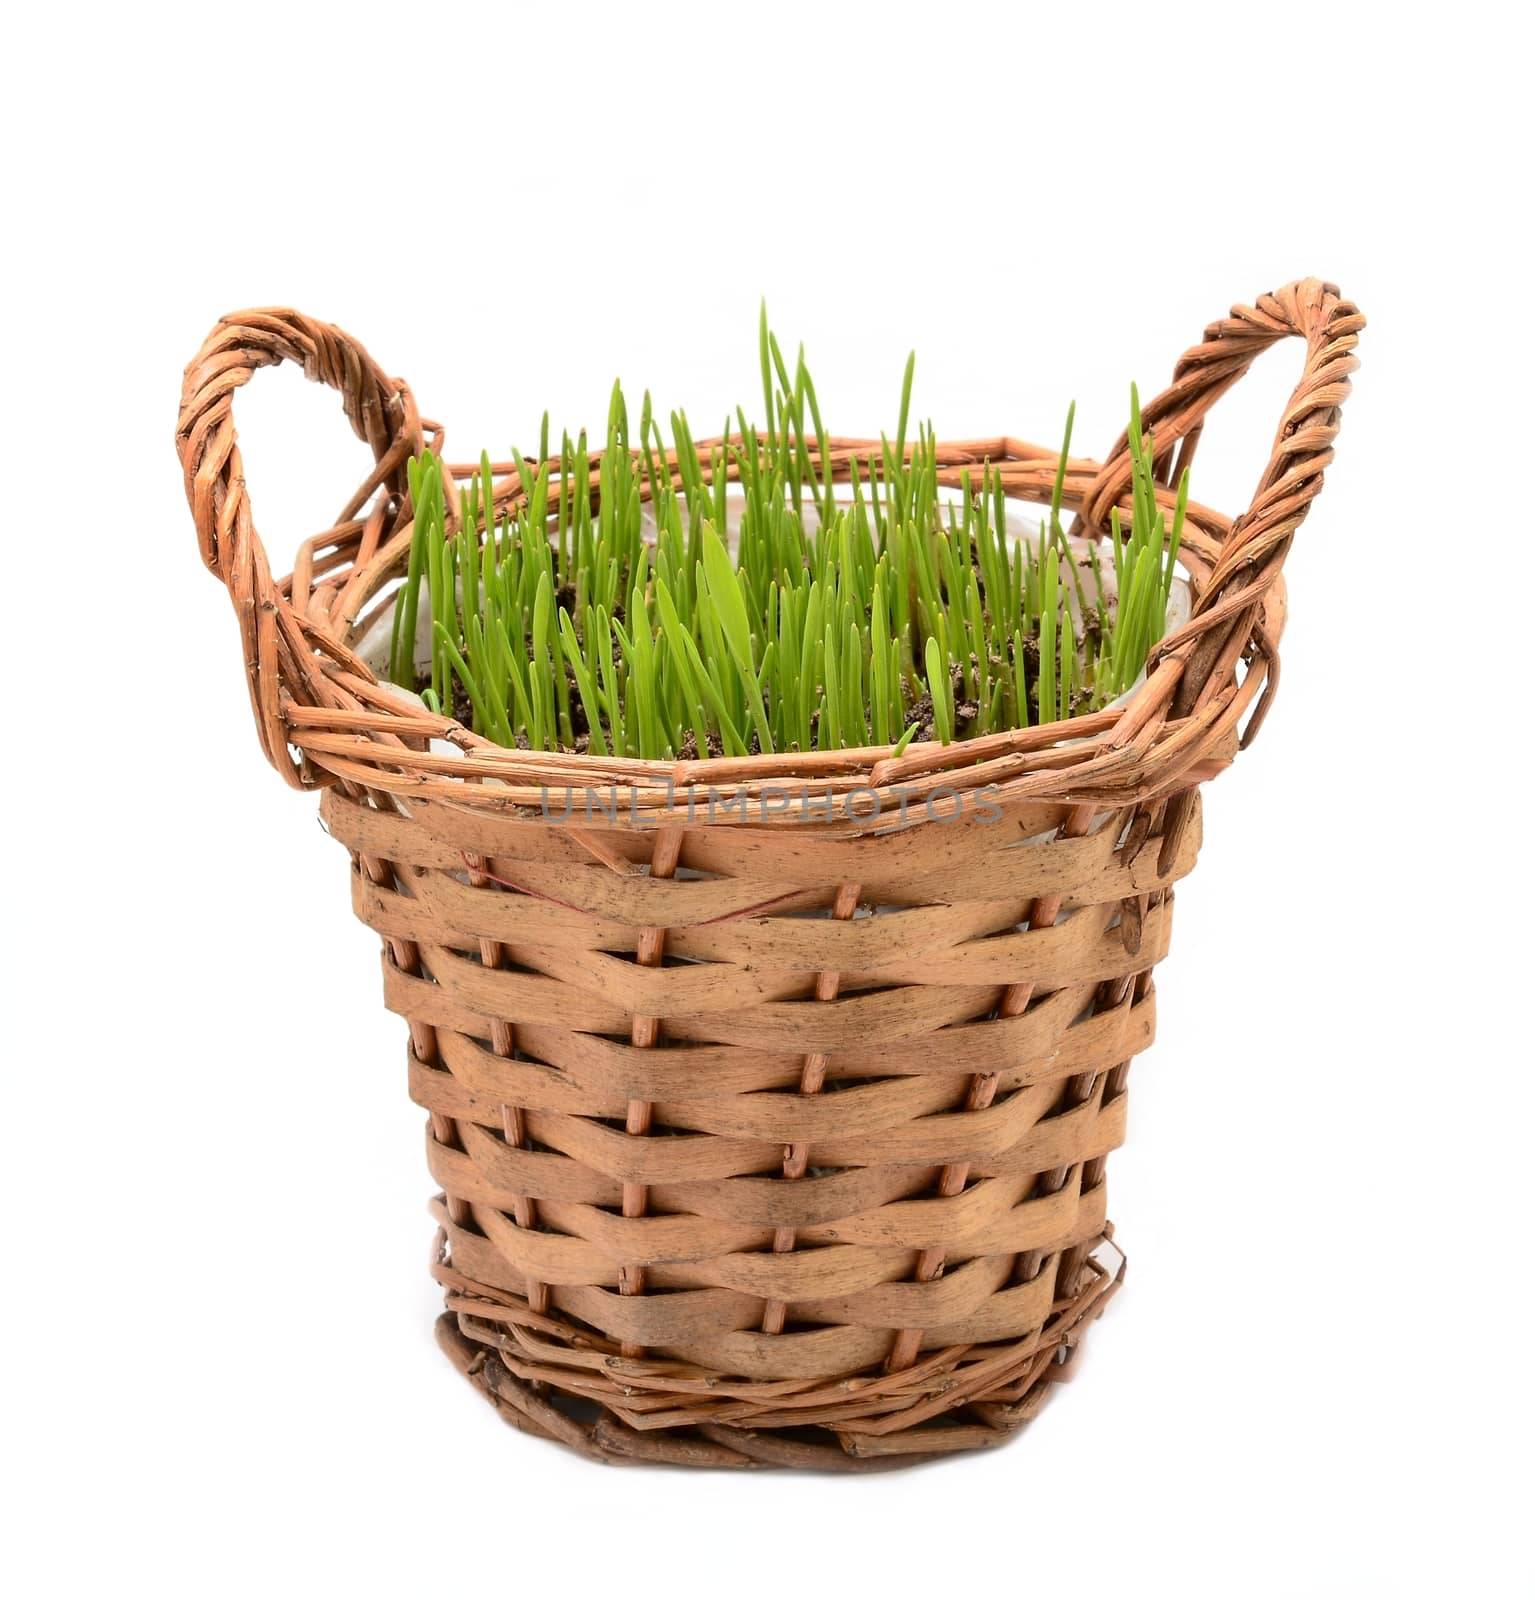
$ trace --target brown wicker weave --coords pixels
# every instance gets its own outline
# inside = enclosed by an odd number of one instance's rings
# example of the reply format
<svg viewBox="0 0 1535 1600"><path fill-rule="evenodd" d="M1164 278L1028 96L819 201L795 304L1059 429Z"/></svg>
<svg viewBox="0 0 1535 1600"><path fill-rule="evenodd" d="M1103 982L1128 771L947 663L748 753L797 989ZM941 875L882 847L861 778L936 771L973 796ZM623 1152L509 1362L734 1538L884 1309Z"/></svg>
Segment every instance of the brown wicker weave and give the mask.
<svg viewBox="0 0 1535 1600"><path fill-rule="evenodd" d="M326 825L351 853L354 908L383 937L385 1002L410 1020L410 1093L430 1114L427 1146L440 1232L433 1270L448 1294L440 1342L510 1423L599 1457L714 1465L877 1466L1000 1442L1039 1409L1123 1275L1105 1216L1104 1158L1123 1138L1128 1064L1154 1033L1153 967L1167 947L1173 889L1199 847L1199 789L1257 729L1277 677L1285 553L1324 479L1363 319L1333 286L1307 279L1213 324L1145 414L1165 486L1192 457L1207 410L1270 344L1301 337L1306 363L1251 507L1236 521L1191 505L1182 554L1194 594L1193 618L1153 651L1146 680L1127 704L1077 721L950 745L668 763L503 750L381 688L350 646L389 602L411 539L405 460L441 433L346 334L287 310L248 311L222 320L186 373L177 440L204 561L228 585L240 622L252 703L265 754L295 787L323 788ZM286 360L334 387L378 464L330 529L302 546L291 578L274 581L253 525L230 406L255 370ZM1015 499L1048 499L1054 453L1004 437L939 446L942 482L990 460ZM1070 461L1064 497L1088 532L1129 499L1130 456L1123 436L1104 462ZM820 809L683 814L688 789L751 802L785 783L820 799ZM543 817L542 790L611 790L618 815ZM839 438L827 446L838 474L878 445ZM916 819L897 827L868 792ZM508 471L497 502L521 492ZM974 803L993 793L999 822Z"/></svg>

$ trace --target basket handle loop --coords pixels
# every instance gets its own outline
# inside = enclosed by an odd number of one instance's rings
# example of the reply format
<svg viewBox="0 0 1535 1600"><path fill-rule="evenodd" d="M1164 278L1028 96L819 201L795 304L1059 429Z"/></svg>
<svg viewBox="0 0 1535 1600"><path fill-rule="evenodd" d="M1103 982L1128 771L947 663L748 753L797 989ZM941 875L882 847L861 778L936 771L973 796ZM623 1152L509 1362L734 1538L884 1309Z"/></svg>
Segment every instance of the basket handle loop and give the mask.
<svg viewBox="0 0 1535 1600"><path fill-rule="evenodd" d="M1194 455L1208 410L1247 372L1258 355L1287 336L1306 341L1305 368L1279 423L1269 460L1248 509L1235 520L1199 593L1190 621L1162 642L1154 656L1181 660L1183 669L1171 712L1185 716L1200 702L1217 662L1236 666L1232 648L1251 634L1261 649L1267 642L1255 634L1263 599L1278 576L1295 533L1321 490L1357 359L1354 352L1365 319L1334 285L1312 278L1260 297L1255 307L1234 306L1229 316L1209 325L1202 340L1179 359L1171 385L1142 410L1143 427L1154 437L1156 479L1165 486L1175 482ZM1095 530L1107 527L1109 508L1125 499L1132 483L1128 434L1122 434L1097 475L1083 505L1084 521ZM1272 672L1243 737L1244 747L1258 730L1273 684Z"/></svg>
<svg viewBox="0 0 1535 1600"><path fill-rule="evenodd" d="M308 595L291 598L272 577L266 554L254 525L232 413L233 396L257 370L291 360L301 365L307 377L338 390L353 431L371 447L377 465L338 516L337 525L347 524L381 487L393 500L392 520L403 514L407 491L406 461L422 447L422 427L411 392L403 382L386 376L357 341L338 329L282 307L246 310L222 318L185 371L177 432L177 446L203 561L226 584L239 618L253 710L264 754L293 787L313 788L330 780L289 753L284 703L316 704L313 649L337 652L302 612Z"/></svg>

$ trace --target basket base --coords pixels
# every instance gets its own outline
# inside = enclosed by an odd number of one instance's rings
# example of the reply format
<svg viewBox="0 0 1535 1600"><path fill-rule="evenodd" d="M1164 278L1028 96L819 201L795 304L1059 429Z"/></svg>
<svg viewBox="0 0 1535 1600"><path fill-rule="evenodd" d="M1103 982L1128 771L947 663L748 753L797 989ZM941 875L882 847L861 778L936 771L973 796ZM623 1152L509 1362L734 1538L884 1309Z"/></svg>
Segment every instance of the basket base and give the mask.
<svg viewBox="0 0 1535 1600"><path fill-rule="evenodd" d="M847 1398L860 1379L841 1380L819 1411L827 1419L809 1425L739 1426L716 1417L739 1407L707 1393L668 1409L665 1422L634 1426L646 1414L632 1409L626 1418L624 1400L642 1389L614 1388L606 1404L588 1383L582 1390L546 1376L531 1381L514 1372L520 1346L505 1329L505 1295L477 1306L461 1285L436 1323L437 1340L449 1358L512 1427L562 1444L596 1461L719 1468L786 1467L811 1470L868 1471L904 1466L1005 1443L1040 1411L1056 1385L1074 1376L1087 1327L1100 1315L1124 1279L1125 1257L1112 1242L1111 1226L1088 1257L1075 1296L1058 1301L1043 1331L1012 1346L959 1347L930 1353L920 1362L923 1381L873 1415ZM1006 1374L979 1391L970 1376L984 1370ZM633 1375L643 1379L646 1363L633 1362Z"/></svg>

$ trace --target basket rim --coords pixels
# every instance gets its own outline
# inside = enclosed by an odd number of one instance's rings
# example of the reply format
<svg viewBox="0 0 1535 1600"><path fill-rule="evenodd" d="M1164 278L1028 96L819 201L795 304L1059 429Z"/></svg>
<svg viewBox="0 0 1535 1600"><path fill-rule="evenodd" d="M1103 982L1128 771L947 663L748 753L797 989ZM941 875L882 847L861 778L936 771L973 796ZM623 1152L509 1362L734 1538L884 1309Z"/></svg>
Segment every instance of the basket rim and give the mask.
<svg viewBox="0 0 1535 1600"><path fill-rule="evenodd" d="M811 797L944 790L960 775L970 792L1000 781L1006 798L1021 797L1017 780L1034 772L1057 770L1037 763L1068 746L1111 744L1122 722L1163 703L1150 680L1171 634L1148 653L1147 674L1118 704L1084 716L952 742L914 741L896 758L891 744L846 747L837 750L677 759L618 758L575 751L534 751L500 745L450 717L439 717L419 706L420 720L432 722L437 738L493 772L450 756L444 778L457 786L453 799L478 807L522 808L534 803L553 826L560 823L541 804L544 791L574 789L612 792L630 818L673 807L652 804L659 795L675 799L700 790L758 799L787 783L803 784ZM1191 501L1177 564L1194 607L1231 523L1217 512ZM367 601L381 596L384 607L392 606L395 591L386 587L400 574L398 558L380 561L376 580L364 585L354 618L330 638L350 651L370 624ZM1285 625L1285 591L1282 574L1265 591L1260 610L1265 631L1276 645ZM381 698L402 706L416 700L397 686L378 679ZM769 813L754 820L792 826L802 822L794 814ZM690 819L688 826L731 826L731 817ZM1158 486L1158 503L1170 512L1177 497L1171 489ZM400 792L425 798L432 790L418 781ZM1261 686L1261 678L1236 709L1239 716ZM1041 503L1019 495L1009 495L1010 506ZM1063 495L1065 508L1079 512L1081 499ZM408 551L410 524L394 540ZM858 452L879 441L846 441ZM461 478L468 469L456 464L448 469ZM1022 446L1032 454L1046 455L1040 447ZM498 499L498 510L512 498Z"/></svg>

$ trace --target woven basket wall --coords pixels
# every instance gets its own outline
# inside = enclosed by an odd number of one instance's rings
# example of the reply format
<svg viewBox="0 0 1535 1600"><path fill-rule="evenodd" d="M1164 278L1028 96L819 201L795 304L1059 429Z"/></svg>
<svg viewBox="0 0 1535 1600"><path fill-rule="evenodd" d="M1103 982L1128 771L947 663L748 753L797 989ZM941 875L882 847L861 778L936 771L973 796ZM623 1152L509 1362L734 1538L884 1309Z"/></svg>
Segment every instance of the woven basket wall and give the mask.
<svg viewBox="0 0 1535 1600"><path fill-rule="evenodd" d="M346 334L284 309L224 318L187 371L177 440L204 559L234 598L262 748L294 787L322 789L325 825L351 855L354 909L382 937L385 1002L409 1021L409 1092L428 1111L427 1162L436 1181L442 1346L511 1423L600 1457L714 1465L882 1466L1002 1442L1040 1408L1123 1276L1105 1209L1105 1158L1124 1139L1127 1066L1154 1035L1153 968L1168 948L1173 892L1199 849L1199 789L1258 728L1277 676L1284 557L1329 464L1362 317L1332 286L1307 279L1212 324L1144 415L1167 505L1211 405L1275 341L1303 338L1306 362L1251 507L1236 521L1194 504L1181 551L1193 595L1193 618L1153 650L1145 681L1127 704L1071 722L952 745L672 763L506 751L380 687L353 648L401 577L411 532L404 463L442 433ZM331 528L301 547L292 577L274 581L253 523L231 413L232 394L258 369L288 359L335 388L378 465ZM941 482L991 461L1015 500L1048 500L1054 453L1004 437L940 446ZM1129 446L1122 436L1104 462L1071 461L1064 498L1088 533L1129 500ZM833 438L824 449L840 477L878 443ZM502 508L521 492L509 470L497 487Z"/></svg>

